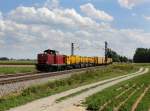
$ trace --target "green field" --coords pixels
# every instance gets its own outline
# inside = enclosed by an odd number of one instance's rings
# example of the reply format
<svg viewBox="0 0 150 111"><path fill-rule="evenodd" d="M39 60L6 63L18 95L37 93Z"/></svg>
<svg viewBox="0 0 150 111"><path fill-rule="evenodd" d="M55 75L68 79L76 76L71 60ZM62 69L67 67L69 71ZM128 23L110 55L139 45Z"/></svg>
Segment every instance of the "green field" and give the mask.
<svg viewBox="0 0 150 111"><path fill-rule="evenodd" d="M0 61L0 74L13 74L22 73L31 72L35 72L36 70L35 66L36 62L37 61L31 60L33 61L29 60L31 61L23 60L11 60L7 61Z"/></svg>
<svg viewBox="0 0 150 111"><path fill-rule="evenodd" d="M23 60L10 60L8 61L0 61L0 65L33 65L37 62L34 60L29 60L31 61Z"/></svg>
<svg viewBox="0 0 150 111"><path fill-rule="evenodd" d="M114 111L112 110L118 109L118 111L131 111L131 110L133 107L133 105L136 101L141 95L144 91L144 90L150 86L150 72L148 72L148 73L134 78L120 83L117 85L115 85L104 90L91 96L86 99L85 105L86 105L88 110L93 111ZM149 111L150 109L150 88L146 93L142 100L140 100L140 104L139 102L137 109L136 107L136 111ZM149 65L147 64L142 64L142 66Z"/></svg>
<svg viewBox="0 0 150 111"><path fill-rule="evenodd" d="M135 72L137 69L137 67L135 67L131 64L125 64L121 65L113 65L102 68L95 70L89 70L84 73L77 74L72 76L68 78L55 81L49 82L46 84L35 86L31 86L33 87L28 88L21 92L16 94L14 94L0 98L0 111L3 111L9 109L9 108L24 104L31 101L54 94L70 89L78 87L83 85L88 84L106 79L122 75L127 74L133 72Z"/></svg>
<svg viewBox="0 0 150 111"><path fill-rule="evenodd" d="M36 72L36 70L35 66L31 67L26 67L28 66L24 67L0 67L0 74L14 74L21 73L32 72Z"/></svg>

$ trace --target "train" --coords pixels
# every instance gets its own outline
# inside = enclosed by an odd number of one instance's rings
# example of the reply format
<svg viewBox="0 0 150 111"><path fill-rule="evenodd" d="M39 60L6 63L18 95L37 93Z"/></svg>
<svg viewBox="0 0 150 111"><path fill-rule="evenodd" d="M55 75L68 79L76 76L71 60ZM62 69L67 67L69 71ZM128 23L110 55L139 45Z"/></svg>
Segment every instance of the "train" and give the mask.
<svg viewBox="0 0 150 111"><path fill-rule="evenodd" d="M96 57L98 56L92 57L85 56L73 55L65 55L59 54L59 52L55 50L48 49L43 52L38 54L37 57L37 62L36 66L37 70L45 72L47 72L60 71L72 69L83 68L95 66L106 65L113 63L112 58L107 58L107 60L105 60L105 57Z"/></svg>

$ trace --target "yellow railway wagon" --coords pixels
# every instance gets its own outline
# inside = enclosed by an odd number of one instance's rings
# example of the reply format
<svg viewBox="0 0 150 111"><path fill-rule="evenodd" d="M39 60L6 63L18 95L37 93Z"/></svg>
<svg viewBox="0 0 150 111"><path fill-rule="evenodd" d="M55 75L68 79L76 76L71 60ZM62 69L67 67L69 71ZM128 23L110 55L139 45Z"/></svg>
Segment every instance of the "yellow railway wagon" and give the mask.
<svg viewBox="0 0 150 111"><path fill-rule="evenodd" d="M83 58L84 57L80 56L80 63L83 63Z"/></svg>
<svg viewBox="0 0 150 111"><path fill-rule="evenodd" d="M103 64L107 64L112 63L112 58L107 58L107 63L105 63L105 57L101 58L103 59L102 62Z"/></svg>
<svg viewBox="0 0 150 111"><path fill-rule="evenodd" d="M102 64L105 64L105 57L102 57Z"/></svg>
<svg viewBox="0 0 150 111"><path fill-rule="evenodd" d="M112 58L108 58L107 64L108 63L112 63Z"/></svg>
<svg viewBox="0 0 150 111"><path fill-rule="evenodd" d="M88 57L88 63L92 62L91 61L90 57Z"/></svg>
<svg viewBox="0 0 150 111"><path fill-rule="evenodd" d="M94 63L94 57L88 57L88 63Z"/></svg>
<svg viewBox="0 0 150 111"><path fill-rule="evenodd" d="M70 64L75 64L76 62L76 56L70 56Z"/></svg>
<svg viewBox="0 0 150 111"><path fill-rule="evenodd" d="M88 57L85 57L85 63L88 63Z"/></svg>
<svg viewBox="0 0 150 111"><path fill-rule="evenodd" d="M80 56L75 55L71 56L65 56L65 64L69 65L72 64L88 63L100 65L103 64L105 64L105 57L90 57ZM107 60L107 64L112 63L112 58L108 58Z"/></svg>
<svg viewBox="0 0 150 111"><path fill-rule="evenodd" d="M94 57L91 57L91 61L94 65Z"/></svg>
<svg viewBox="0 0 150 111"><path fill-rule="evenodd" d="M94 64L98 64L98 57L94 57Z"/></svg>
<svg viewBox="0 0 150 111"><path fill-rule="evenodd" d="M82 59L82 63L85 63L86 61L85 57L83 55Z"/></svg>
<svg viewBox="0 0 150 111"><path fill-rule="evenodd" d="M70 64L79 64L81 60L81 57L76 55L72 55L74 56L70 56Z"/></svg>
<svg viewBox="0 0 150 111"><path fill-rule="evenodd" d="M70 65L71 63L71 57L69 56L65 56L65 64Z"/></svg>
<svg viewBox="0 0 150 111"><path fill-rule="evenodd" d="M81 56L76 56L76 64L80 64L81 60Z"/></svg>
<svg viewBox="0 0 150 111"><path fill-rule="evenodd" d="M101 64L103 64L103 57L98 57L98 62L99 66Z"/></svg>

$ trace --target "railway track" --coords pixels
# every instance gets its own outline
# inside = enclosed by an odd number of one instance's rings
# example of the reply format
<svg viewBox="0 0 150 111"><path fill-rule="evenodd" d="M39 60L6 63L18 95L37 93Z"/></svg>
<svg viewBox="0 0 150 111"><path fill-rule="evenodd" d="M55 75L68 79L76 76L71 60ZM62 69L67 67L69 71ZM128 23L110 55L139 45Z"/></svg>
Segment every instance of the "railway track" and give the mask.
<svg viewBox="0 0 150 111"><path fill-rule="evenodd" d="M31 80L43 78L56 76L61 75L72 73L77 72L85 71L89 69L94 69L100 67L104 67L102 66L95 66L97 67L92 67L77 69L68 70L55 72L41 73L42 72L32 73L17 74L0 75L0 85L10 84L13 83L18 82Z"/></svg>
<svg viewBox="0 0 150 111"><path fill-rule="evenodd" d="M40 72L27 72L29 73L24 73L12 74L6 74L0 75L0 79L13 77L16 77L29 75L33 74L31 75L42 73Z"/></svg>

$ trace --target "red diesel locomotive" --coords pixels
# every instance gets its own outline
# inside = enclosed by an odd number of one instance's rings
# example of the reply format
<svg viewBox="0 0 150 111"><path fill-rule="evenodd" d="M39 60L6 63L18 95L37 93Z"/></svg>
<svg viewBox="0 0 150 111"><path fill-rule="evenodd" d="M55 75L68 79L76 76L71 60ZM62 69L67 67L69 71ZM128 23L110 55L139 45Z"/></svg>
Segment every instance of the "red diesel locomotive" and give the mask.
<svg viewBox="0 0 150 111"><path fill-rule="evenodd" d="M36 66L38 70L43 71L51 71L60 70L64 68L65 66L64 62L65 56L64 55L60 55L58 52L58 51L47 49L49 50L45 50L44 53L38 54L38 64Z"/></svg>

